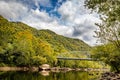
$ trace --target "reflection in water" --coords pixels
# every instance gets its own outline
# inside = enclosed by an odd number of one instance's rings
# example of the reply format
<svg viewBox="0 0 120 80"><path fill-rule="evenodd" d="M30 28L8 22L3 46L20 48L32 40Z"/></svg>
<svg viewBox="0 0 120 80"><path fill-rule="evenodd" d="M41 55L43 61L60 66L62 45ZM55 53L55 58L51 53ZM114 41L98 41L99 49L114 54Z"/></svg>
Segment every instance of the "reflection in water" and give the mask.
<svg viewBox="0 0 120 80"><path fill-rule="evenodd" d="M72 71L64 73L66 72L62 72L57 73L53 72L48 72L42 71L44 72L5 72L7 73L3 72L0 72L0 80L98 80L98 73L93 72L87 73L89 72L78 72ZM43 73L45 74L40 74ZM46 76L43 76L44 75Z"/></svg>
<svg viewBox="0 0 120 80"><path fill-rule="evenodd" d="M42 70L44 71L40 71L39 73L44 76L49 76L49 71Z"/></svg>

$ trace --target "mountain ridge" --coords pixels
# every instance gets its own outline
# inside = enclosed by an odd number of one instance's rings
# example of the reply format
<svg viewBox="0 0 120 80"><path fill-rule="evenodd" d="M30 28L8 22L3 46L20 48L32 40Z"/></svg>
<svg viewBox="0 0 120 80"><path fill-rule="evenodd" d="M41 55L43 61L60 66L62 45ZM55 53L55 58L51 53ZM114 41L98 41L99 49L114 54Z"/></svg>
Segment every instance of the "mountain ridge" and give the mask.
<svg viewBox="0 0 120 80"><path fill-rule="evenodd" d="M26 65L36 65L40 64L47 63L53 64L56 60L57 55L59 55L61 53L72 51L88 51L92 48L90 46L83 41L82 40L65 37L61 35L59 35L54 32L47 29L39 30L36 29L32 27L28 26L28 25L21 22L11 22L4 18L5 17L0 16L0 51L0 61L2 61L6 64ZM31 62L32 61L34 62Z"/></svg>

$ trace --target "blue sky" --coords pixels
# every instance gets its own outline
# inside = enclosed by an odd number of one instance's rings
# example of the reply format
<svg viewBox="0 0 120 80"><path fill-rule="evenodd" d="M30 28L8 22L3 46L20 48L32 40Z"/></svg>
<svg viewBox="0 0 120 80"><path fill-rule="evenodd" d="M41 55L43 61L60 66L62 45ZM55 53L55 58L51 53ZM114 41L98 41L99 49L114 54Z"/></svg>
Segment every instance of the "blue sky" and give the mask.
<svg viewBox="0 0 120 80"><path fill-rule="evenodd" d="M93 37L95 35L94 31L98 29L97 28L94 24L95 23L101 22L98 16L98 14L94 13L90 14L90 10L86 9L84 6L84 0L0 0L0 15L1 15L11 21L20 21L25 23L35 28L40 29L49 29L57 33L58 34L73 38L77 38L82 40L90 45L96 45L96 41L97 39Z"/></svg>

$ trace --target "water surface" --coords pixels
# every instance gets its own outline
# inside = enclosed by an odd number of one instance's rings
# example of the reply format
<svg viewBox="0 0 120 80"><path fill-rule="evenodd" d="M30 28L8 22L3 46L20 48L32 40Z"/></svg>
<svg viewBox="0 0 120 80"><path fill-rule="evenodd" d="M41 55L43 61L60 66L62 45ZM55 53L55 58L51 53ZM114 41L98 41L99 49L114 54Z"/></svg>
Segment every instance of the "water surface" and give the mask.
<svg viewBox="0 0 120 80"><path fill-rule="evenodd" d="M0 72L0 80L98 80L99 76L98 72L85 72L75 71L71 71L69 72L58 72L60 73L52 72Z"/></svg>

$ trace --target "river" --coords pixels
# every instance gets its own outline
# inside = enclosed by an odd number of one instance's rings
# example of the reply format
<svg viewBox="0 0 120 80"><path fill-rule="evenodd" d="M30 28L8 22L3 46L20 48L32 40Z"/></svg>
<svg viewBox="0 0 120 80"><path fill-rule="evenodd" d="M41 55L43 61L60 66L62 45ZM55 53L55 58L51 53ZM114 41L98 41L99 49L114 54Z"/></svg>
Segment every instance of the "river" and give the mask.
<svg viewBox="0 0 120 80"><path fill-rule="evenodd" d="M0 80L98 80L99 76L99 73L97 72L85 72L77 71L63 72L48 72L42 71L44 72L0 72Z"/></svg>

